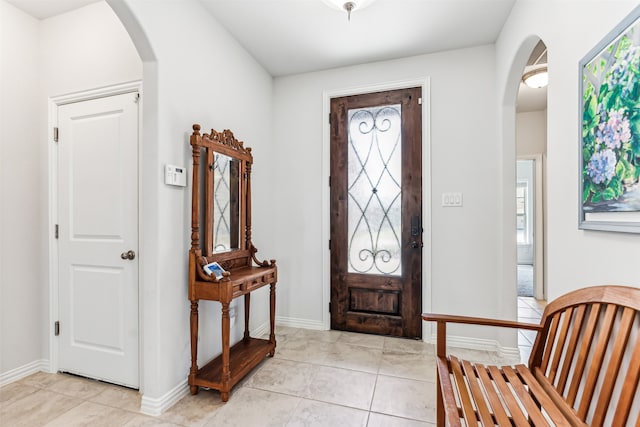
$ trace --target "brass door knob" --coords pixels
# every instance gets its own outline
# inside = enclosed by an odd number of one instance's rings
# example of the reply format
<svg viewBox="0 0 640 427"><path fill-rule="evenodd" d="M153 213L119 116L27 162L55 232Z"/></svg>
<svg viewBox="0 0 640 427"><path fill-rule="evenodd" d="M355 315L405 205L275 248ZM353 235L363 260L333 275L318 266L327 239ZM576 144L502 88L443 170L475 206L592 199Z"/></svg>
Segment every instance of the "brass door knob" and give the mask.
<svg viewBox="0 0 640 427"><path fill-rule="evenodd" d="M124 260L131 260L135 259L135 253L133 250L129 250L129 251L121 253L121 258Z"/></svg>

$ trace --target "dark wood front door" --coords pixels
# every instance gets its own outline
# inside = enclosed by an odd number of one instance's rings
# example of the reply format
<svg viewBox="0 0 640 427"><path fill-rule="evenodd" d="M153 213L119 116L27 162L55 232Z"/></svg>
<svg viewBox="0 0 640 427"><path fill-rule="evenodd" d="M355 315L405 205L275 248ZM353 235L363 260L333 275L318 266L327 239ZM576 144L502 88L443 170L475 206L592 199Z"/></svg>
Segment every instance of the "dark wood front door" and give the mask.
<svg viewBox="0 0 640 427"><path fill-rule="evenodd" d="M422 199L422 155L421 148L422 122L421 87L331 99L331 182L331 329L416 338L421 337Z"/></svg>

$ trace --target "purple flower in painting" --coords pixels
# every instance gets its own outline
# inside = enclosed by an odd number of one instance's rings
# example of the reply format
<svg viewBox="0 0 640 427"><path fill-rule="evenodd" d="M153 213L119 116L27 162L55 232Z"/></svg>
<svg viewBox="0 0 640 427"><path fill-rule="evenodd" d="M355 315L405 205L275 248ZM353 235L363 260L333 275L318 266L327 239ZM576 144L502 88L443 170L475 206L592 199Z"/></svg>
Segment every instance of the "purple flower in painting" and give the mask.
<svg viewBox="0 0 640 427"><path fill-rule="evenodd" d="M634 76L634 74L629 70L636 69L640 66L640 48L636 46L629 46L626 50L621 52L617 58L615 63L610 71L606 80L606 83L611 87L618 85L622 88L622 95L627 96L632 87Z"/></svg>
<svg viewBox="0 0 640 427"><path fill-rule="evenodd" d="M611 110L604 116L604 120L600 122L596 130L596 147L598 148L603 144L610 149L616 149L620 148L622 144L630 141L631 137L630 125L627 117L625 117L625 110L621 108L618 110Z"/></svg>
<svg viewBox="0 0 640 427"><path fill-rule="evenodd" d="M610 181L615 173L616 157L614 152L608 148L604 150L595 152L591 158L587 167L587 173L594 183L597 184Z"/></svg>

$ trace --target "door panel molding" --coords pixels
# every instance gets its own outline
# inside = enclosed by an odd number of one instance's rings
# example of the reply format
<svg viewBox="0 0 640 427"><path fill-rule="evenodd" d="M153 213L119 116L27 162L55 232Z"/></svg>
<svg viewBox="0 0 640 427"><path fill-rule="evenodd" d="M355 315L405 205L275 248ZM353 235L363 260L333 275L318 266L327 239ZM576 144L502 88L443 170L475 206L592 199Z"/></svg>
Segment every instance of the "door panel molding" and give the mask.
<svg viewBox="0 0 640 427"><path fill-rule="evenodd" d="M423 236L422 269L422 311L431 311L432 303L431 267L432 263L431 249L432 245L431 238L431 168L430 119L430 77L402 80L359 86L355 86L323 91L323 113L322 174L322 221L321 232L323 249L322 254L322 324L328 331L331 321L329 307L331 288L331 277L330 254L328 243L330 236L330 189L329 185L330 167L330 140L331 132L328 119L330 112L330 104L332 98L376 92L418 87L422 88L422 224L424 231ZM422 323L422 333L423 341L431 340L433 326Z"/></svg>
<svg viewBox="0 0 640 427"><path fill-rule="evenodd" d="M142 80L137 80L113 85L49 97L48 102L47 139L46 137L48 172L48 235L47 239L49 248L48 273L49 285L48 290L49 302L48 333L49 355L48 372L55 373L59 368L59 347L57 338L55 334L55 323L59 318L59 291L58 272L59 255L57 241L55 237L55 225L59 223L58 213L58 146L54 139L54 128L58 122L58 110L60 106L128 93L138 92L142 96ZM142 102L139 100L138 113L138 157L137 170L138 180L135 184L138 190L137 223L140 224L141 206L140 166L142 157L140 151L142 120ZM140 291L140 267L137 274L138 289L138 317L139 321L138 336L138 358L141 359L141 345L143 341L142 314L142 295ZM139 370L139 386L142 391L142 371ZM141 246L140 231L138 226L138 245Z"/></svg>

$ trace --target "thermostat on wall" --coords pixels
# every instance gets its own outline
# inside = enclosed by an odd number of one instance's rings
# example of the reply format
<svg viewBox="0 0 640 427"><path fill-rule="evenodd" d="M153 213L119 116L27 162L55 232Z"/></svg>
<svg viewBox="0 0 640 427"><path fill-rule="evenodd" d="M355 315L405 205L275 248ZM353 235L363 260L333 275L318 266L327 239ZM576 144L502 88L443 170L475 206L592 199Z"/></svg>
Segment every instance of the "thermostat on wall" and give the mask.
<svg viewBox="0 0 640 427"><path fill-rule="evenodd" d="M165 167L165 184L170 185L186 187L186 168L167 164Z"/></svg>

